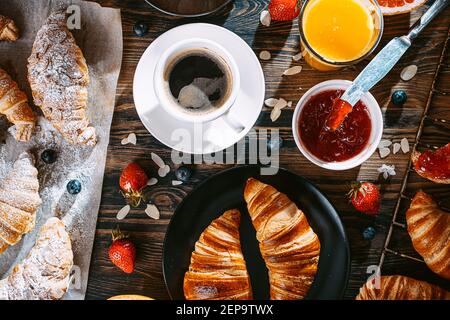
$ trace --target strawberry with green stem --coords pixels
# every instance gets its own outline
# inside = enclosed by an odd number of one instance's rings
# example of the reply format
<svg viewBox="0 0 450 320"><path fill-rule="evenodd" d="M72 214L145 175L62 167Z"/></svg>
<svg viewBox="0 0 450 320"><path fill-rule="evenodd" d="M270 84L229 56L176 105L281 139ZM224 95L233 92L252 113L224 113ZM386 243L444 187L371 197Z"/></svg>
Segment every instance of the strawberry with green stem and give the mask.
<svg viewBox="0 0 450 320"><path fill-rule="evenodd" d="M375 215L379 213L380 207L380 200L381 196L378 187L372 183L368 182L353 182L351 185L351 189L348 194L349 198L355 209L360 212L365 213L369 215Z"/></svg>
<svg viewBox="0 0 450 320"><path fill-rule="evenodd" d="M119 228L112 231L112 243L109 249L109 257L112 263L126 273L131 273L134 271L135 263L136 250L133 242L129 239L127 234L121 232Z"/></svg>
<svg viewBox="0 0 450 320"><path fill-rule="evenodd" d="M148 180L149 180L144 170L136 163L132 162L125 167L122 172L120 178L119 184L123 195L129 204L133 207L138 207L142 200L146 202L144 190L147 186Z"/></svg>

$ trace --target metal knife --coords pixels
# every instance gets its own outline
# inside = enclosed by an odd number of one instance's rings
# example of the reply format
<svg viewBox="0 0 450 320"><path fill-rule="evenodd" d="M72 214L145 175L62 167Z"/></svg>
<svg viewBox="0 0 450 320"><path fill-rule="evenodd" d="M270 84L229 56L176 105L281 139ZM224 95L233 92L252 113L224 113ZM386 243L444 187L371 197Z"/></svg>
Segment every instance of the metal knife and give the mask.
<svg viewBox="0 0 450 320"><path fill-rule="evenodd" d="M450 0L435 0L431 6L413 26L407 35L401 37L397 37L390 41L375 57L358 76L353 82L353 84L348 88L340 99L348 103L353 107L361 98L361 97L386 76L403 55L409 48L412 42L429 23L436 16L449 4ZM345 118L345 114L341 120L342 120L336 128L341 124ZM351 109L349 106L348 110L350 113Z"/></svg>

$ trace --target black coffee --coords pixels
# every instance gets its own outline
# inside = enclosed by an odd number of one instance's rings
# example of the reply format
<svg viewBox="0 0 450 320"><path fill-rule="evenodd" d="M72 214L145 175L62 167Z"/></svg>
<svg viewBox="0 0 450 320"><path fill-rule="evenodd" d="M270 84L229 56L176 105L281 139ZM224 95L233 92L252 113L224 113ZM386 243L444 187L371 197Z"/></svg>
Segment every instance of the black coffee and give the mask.
<svg viewBox="0 0 450 320"><path fill-rule="evenodd" d="M180 106L189 111L204 112L212 111L213 109L221 107L224 101L229 97L231 89L231 76L228 65L221 58L214 55L206 49L200 49L186 51L181 53L170 62L166 72L166 78L170 92Z"/></svg>

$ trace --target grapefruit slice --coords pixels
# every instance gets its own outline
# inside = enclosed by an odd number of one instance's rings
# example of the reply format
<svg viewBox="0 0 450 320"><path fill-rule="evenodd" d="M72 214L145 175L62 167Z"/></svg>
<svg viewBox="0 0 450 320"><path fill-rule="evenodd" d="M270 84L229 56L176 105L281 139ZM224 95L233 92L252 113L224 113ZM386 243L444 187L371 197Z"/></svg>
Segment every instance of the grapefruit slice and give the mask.
<svg viewBox="0 0 450 320"><path fill-rule="evenodd" d="M381 12L385 15L395 15L409 12L423 5L427 0L378 0L378 3L381 9Z"/></svg>

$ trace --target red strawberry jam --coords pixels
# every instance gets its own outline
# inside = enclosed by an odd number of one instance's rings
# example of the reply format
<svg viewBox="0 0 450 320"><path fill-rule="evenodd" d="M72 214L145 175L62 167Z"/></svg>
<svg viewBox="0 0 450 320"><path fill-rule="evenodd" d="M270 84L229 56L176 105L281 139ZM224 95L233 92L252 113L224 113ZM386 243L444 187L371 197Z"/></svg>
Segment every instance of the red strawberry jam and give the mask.
<svg viewBox="0 0 450 320"><path fill-rule="evenodd" d="M344 90L328 90L312 96L304 107L299 118L298 126L301 140L310 153L322 160L328 162L339 162L347 160L359 154L365 147L369 140L371 132L371 119L366 105L360 101L354 106L352 111L347 116L342 124L334 132L326 127L325 124L332 109L334 101L343 95Z"/></svg>
<svg viewBox="0 0 450 320"><path fill-rule="evenodd" d="M450 142L447 145L434 151L428 150L422 153L414 163L414 166L417 172L427 177L434 179L450 179Z"/></svg>

